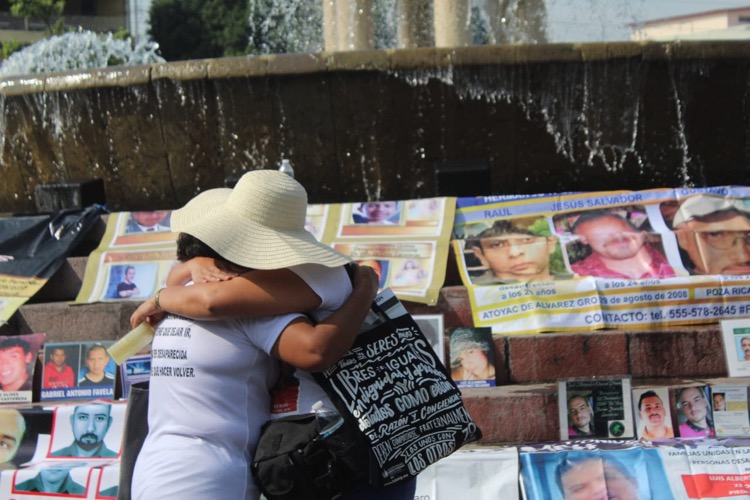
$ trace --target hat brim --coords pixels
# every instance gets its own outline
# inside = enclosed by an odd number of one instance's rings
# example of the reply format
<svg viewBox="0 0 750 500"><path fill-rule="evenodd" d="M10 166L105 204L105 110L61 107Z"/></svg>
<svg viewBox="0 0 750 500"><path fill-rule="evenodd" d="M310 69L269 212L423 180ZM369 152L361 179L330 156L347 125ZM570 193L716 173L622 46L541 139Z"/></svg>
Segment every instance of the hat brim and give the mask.
<svg viewBox="0 0 750 500"><path fill-rule="evenodd" d="M182 208L174 211L171 218L172 231L189 234L204 242L225 259L241 266L254 269L277 269L304 264L318 264L327 267L337 267L352 262L351 258L316 240L312 234L305 230L282 230L269 228L232 211L226 203L232 190L227 188L220 188L201 193Z"/></svg>

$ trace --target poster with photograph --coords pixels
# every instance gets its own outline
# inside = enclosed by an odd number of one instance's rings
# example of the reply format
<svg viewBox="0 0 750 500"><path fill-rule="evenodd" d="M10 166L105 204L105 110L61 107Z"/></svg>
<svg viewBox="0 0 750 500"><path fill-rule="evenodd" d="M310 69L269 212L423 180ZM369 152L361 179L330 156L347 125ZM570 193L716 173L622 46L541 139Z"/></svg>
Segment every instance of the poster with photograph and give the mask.
<svg viewBox="0 0 750 500"><path fill-rule="evenodd" d="M610 441L594 440L525 445L518 448L521 468L521 487L527 500L611 498L675 500L680 499L730 499L747 498L750 494L750 440L733 438L724 440L706 439L665 440L656 442L640 441Z"/></svg>
<svg viewBox="0 0 750 500"><path fill-rule="evenodd" d="M0 336L0 403L30 403L32 399L32 388L37 357L46 337L44 333L29 334L14 336Z"/></svg>
<svg viewBox="0 0 750 500"><path fill-rule="evenodd" d="M626 499L657 499L665 500L681 498L674 495L659 450L631 441L618 442L590 440L590 441L559 443L552 446L539 444L519 446L519 453L523 497L528 500L621 498Z"/></svg>
<svg viewBox="0 0 750 500"><path fill-rule="evenodd" d="M485 328L460 327L452 330L449 334L449 341L450 369L451 377L458 387L465 388L492 387L496 386L496 372L494 352L494 344L491 329Z"/></svg>
<svg viewBox="0 0 750 500"><path fill-rule="evenodd" d="M46 459L63 458L76 458L89 460L118 458L121 450L123 429L125 418L126 403L98 400L81 402L75 405L59 405L55 407L52 432L47 453Z"/></svg>
<svg viewBox="0 0 750 500"><path fill-rule="evenodd" d="M441 361L445 366L445 352L444 317L442 314L426 314L424 315L413 315L413 318L430 343L431 346Z"/></svg>
<svg viewBox="0 0 750 500"><path fill-rule="evenodd" d="M328 227L322 231L322 242L349 256L361 265L368 265L374 268L380 279L379 289L391 288L399 299L434 305L445 280L449 244L455 210L455 198L431 198L425 199L390 201L373 201L327 205Z"/></svg>
<svg viewBox="0 0 750 500"><path fill-rule="evenodd" d="M632 407L631 382L629 377L603 377L590 379L573 379L558 382L558 397L561 439L621 438L626 439L635 437Z"/></svg>
<svg viewBox="0 0 750 500"><path fill-rule="evenodd" d="M107 350L115 341L103 341L99 342L71 343L55 343L44 346L44 363L42 376L41 401L56 401L107 398L114 398L114 394L116 375L116 365L109 355Z"/></svg>
<svg viewBox="0 0 750 500"><path fill-rule="evenodd" d="M717 438L732 437L750 437L750 421L748 400L750 388L746 385L713 385L711 388L711 400L713 407L714 426Z"/></svg>
<svg viewBox="0 0 750 500"><path fill-rule="evenodd" d="M475 326L487 326L500 334L596 330L608 328L647 329L669 325L697 324L750 315L750 267L744 262L734 263L730 255L735 245L747 243L730 227L750 227L750 188L743 186L584 193L458 198L452 243L462 281L467 288Z"/></svg>
<svg viewBox="0 0 750 500"><path fill-rule="evenodd" d="M151 368L151 355L139 355L128 358L120 367L120 372L122 384L122 399L128 399L130 388L134 383L148 381L150 376Z"/></svg>
<svg viewBox="0 0 750 500"><path fill-rule="evenodd" d="M676 437L689 438L702 438L715 437L715 430L710 392L710 388L707 384L699 386L677 387L672 389L674 405L676 412L675 416L677 424Z"/></svg>
<svg viewBox="0 0 750 500"><path fill-rule="evenodd" d="M152 295L163 286L170 270L176 262L176 234L170 231L169 223L172 211L154 211L152 212L121 212L110 214L105 233L98 247L89 256L81 289L74 303L85 303L127 300L143 300Z"/></svg>
<svg viewBox="0 0 750 500"><path fill-rule="evenodd" d="M58 498L116 498L119 470L119 456L105 457L100 442L105 441L108 449L119 449L124 417L125 405L120 403L112 405L108 402L92 401L76 407L65 405L33 405L5 406L0 409L0 421L3 435L2 440L4 445L0 451L0 498L7 499L28 500ZM69 443L72 447L78 442L84 443L78 448L95 456L50 456L49 451L52 440L56 443L53 450L64 450ZM92 430L82 429L82 423L92 416L96 419ZM110 406L100 412L94 410L97 404ZM70 419L72 411L77 411L78 421L74 422ZM58 407L64 409L58 415ZM54 438L59 433L60 438Z"/></svg>
<svg viewBox="0 0 750 500"><path fill-rule="evenodd" d="M722 333L722 339L730 377L735 377L750 376L750 319L729 319L720 322Z"/></svg>
<svg viewBox="0 0 750 500"><path fill-rule="evenodd" d="M634 412L636 416L636 436L640 439L652 441L657 440L670 439L675 437L672 421L670 407L670 400L668 388L664 387L658 387L654 388L641 388L632 390L632 399L634 407Z"/></svg>

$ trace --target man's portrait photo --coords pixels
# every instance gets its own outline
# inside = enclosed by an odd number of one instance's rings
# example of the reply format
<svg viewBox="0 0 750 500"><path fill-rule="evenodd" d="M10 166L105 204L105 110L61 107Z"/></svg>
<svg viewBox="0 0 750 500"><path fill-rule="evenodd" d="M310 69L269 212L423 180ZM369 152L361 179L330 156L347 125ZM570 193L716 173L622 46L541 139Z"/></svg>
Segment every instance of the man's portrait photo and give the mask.
<svg viewBox="0 0 750 500"><path fill-rule="evenodd" d="M14 492L35 492L61 494L60 496L82 496L86 494L86 481L88 477L88 469L85 462L50 461L25 469L21 469L15 473Z"/></svg>
<svg viewBox="0 0 750 500"><path fill-rule="evenodd" d="M736 341L737 353L738 361L745 363L750 362L750 334L744 334L736 336Z"/></svg>
<svg viewBox="0 0 750 500"><path fill-rule="evenodd" d="M46 389L69 388L76 387L76 372L79 360L80 349L79 345L72 346L63 344L47 344L44 348L44 354L45 364L43 365L42 380L42 388Z"/></svg>
<svg viewBox="0 0 750 500"><path fill-rule="evenodd" d="M656 388L658 389L637 390L633 390L633 402L637 402L635 410L636 415L637 433L639 438L651 441L661 439L669 439L674 437L674 431L671 420L669 404L669 397L667 388Z"/></svg>
<svg viewBox="0 0 750 500"><path fill-rule="evenodd" d="M673 498L664 466L657 449L630 448L632 449L590 450L576 450L552 452L528 452L520 454L523 484L529 498L575 500L609 499L632 500L642 499Z"/></svg>
<svg viewBox="0 0 750 500"><path fill-rule="evenodd" d="M356 224L385 225L395 225L399 223L401 212L401 201L374 201L357 204L352 208L352 221Z"/></svg>
<svg viewBox="0 0 750 500"><path fill-rule="evenodd" d="M107 346L102 343L96 343L87 345L83 359L83 365L77 381L77 387L101 387L114 388L115 378L114 365L107 351Z"/></svg>
<svg viewBox="0 0 750 500"><path fill-rule="evenodd" d="M580 276L591 276L604 278L629 279L669 278L677 275L665 255L659 234L650 230L645 214L637 207L630 207L632 210L594 210L566 215L565 220L567 224L573 223L568 229L575 240L566 246L571 269Z"/></svg>
<svg viewBox="0 0 750 500"><path fill-rule="evenodd" d="M31 391L35 364L39 350L45 338L44 334L25 335L8 337L0 337L0 389L4 392Z"/></svg>
<svg viewBox="0 0 750 500"><path fill-rule="evenodd" d="M71 408L62 406L57 408L55 416L55 425L53 437L52 450L49 454L50 457L116 458L119 454L122 430L122 422L115 422L112 413L112 404L93 402L76 406ZM59 448L54 447L65 442L69 443Z"/></svg>
<svg viewBox="0 0 750 500"><path fill-rule="evenodd" d="M112 299L119 299L123 300L136 299L149 296L153 293L155 287L158 268L157 263L140 263L138 264L130 264L112 265L109 269L108 283L103 298Z"/></svg>
<svg viewBox="0 0 750 500"><path fill-rule="evenodd" d="M534 281L548 281L571 278L572 274L566 270L557 237L552 235L546 218L535 217L506 220L497 220L489 227L482 225L478 228L468 228L465 239L464 258L473 285L486 285Z"/></svg>
<svg viewBox="0 0 750 500"><path fill-rule="evenodd" d="M744 200L704 194L700 194L686 198L681 201L673 220L673 226L685 268L693 275L750 275L750 205Z"/></svg>
<svg viewBox="0 0 750 500"><path fill-rule="evenodd" d="M715 429L713 421L713 414L708 394L709 386L694 386L690 387L679 388L675 390L675 403L677 410L678 424L678 436L683 437L696 438L715 437Z"/></svg>
<svg viewBox="0 0 750 500"><path fill-rule="evenodd" d="M150 212L132 212L126 226L125 233L170 232L170 211L152 211Z"/></svg>
<svg viewBox="0 0 750 500"><path fill-rule="evenodd" d="M20 447L26 431L26 422L22 415L17 409L11 408L0 408L0 470L16 469L13 461Z"/></svg>

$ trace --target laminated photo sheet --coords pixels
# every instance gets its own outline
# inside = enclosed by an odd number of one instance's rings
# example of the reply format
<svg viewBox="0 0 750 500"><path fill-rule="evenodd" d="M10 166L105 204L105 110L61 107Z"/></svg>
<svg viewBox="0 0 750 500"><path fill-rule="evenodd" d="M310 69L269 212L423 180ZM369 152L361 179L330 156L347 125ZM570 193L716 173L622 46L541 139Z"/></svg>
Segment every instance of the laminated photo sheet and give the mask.
<svg viewBox="0 0 750 500"><path fill-rule="evenodd" d="M106 400L95 400L73 404L57 405L54 410L52 432L46 447L41 449L44 453L45 460L82 458L75 454L75 446L76 434L80 434L81 430L73 426L83 425L88 421L94 421L102 423L96 429L96 436L101 444L97 457L83 457L87 460L93 461L102 460L110 460L120 457L125 419L126 401L117 402ZM40 443L38 450L43 445Z"/></svg>
<svg viewBox="0 0 750 500"><path fill-rule="evenodd" d="M561 440L577 439L610 438L630 439L635 438L630 377L596 377L598 378L562 380L558 382L558 396L560 431Z"/></svg>
<svg viewBox="0 0 750 500"><path fill-rule="evenodd" d="M372 266L380 278L380 289L391 288L400 299L409 301L434 305L445 280L450 237L455 210L455 198L429 198L412 200L350 203L327 205L327 227L322 232L322 242L349 256L360 264Z"/></svg>
<svg viewBox="0 0 750 500"><path fill-rule="evenodd" d="M711 395L711 387L707 385L670 386L669 391L672 399L673 423L675 430L675 438L686 438L715 437L715 424L713 414L713 405Z"/></svg>
<svg viewBox="0 0 750 500"><path fill-rule="evenodd" d="M481 327L460 327L452 329L449 333L449 361L448 366L452 379L458 388L469 388L496 387L494 344L491 328Z"/></svg>
<svg viewBox="0 0 750 500"><path fill-rule="evenodd" d="M714 426L717 438L736 437L750 438L750 421L748 400L750 388L746 385L711 385L711 397L713 409Z"/></svg>
<svg viewBox="0 0 750 500"><path fill-rule="evenodd" d="M32 403L32 388L38 354L41 349L46 337L44 332L14 336L0 336L0 350L3 354L1 369L9 373L3 377L4 383L0 385L0 404L19 403Z"/></svg>
<svg viewBox="0 0 750 500"><path fill-rule="evenodd" d="M750 315L750 279L745 275L699 275L692 272L677 234L672 227L672 219L681 203L695 195L714 195L730 204L750 206L750 187L715 187L709 188L536 195L512 197L458 198L452 242L461 277L468 291L475 326L492 326L495 333L539 333L548 331L593 330L606 328L647 329L657 326L709 323L723 319ZM604 211L621 220L626 233L637 234L643 248L648 250L653 275L630 277L612 272L596 261L591 243L573 232L573 226L581 216L591 217L597 211ZM515 242L502 251L484 247L483 238L491 238L493 227L500 231L507 230ZM523 262L509 263L508 252L523 248L526 257ZM532 267L540 272L524 278Z"/></svg>
<svg viewBox="0 0 750 500"><path fill-rule="evenodd" d="M16 470L2 471L0 482L0 497L17 500L27 500L61 498L74 498L90 500L107 500L116 498L118 489L119 465L118 461L98 462L82 460L62 460L41 462Z"/></svg>
<svg viewBox="0 0 750 500"><path fill-rule="evenodd" d="M86 400L106 398L114 398L116 378L116 364L106 351L115 342L109 340L94 342L73 342L48 344L44 346L44 358L40 398L41 402ZM89 365L88 353L91 348L93 357L92 362L100 363L106 361L103 370L105 376L99 384L93 385L89 381L86 376L89 370Z"/></svg>
<svg viewBox="0 0 750 500"><path fill-rule="evenodd" d="M730 377L737 377L750 376L750 319L729 319L720 322L722 334L723 345Z"/></svg>
<svg viewBox="0 0 750 500"><path fill-rule="evenodd" d="M103 457L57 456L50 453L50 449L62 449L60 444L52 445L53 440L61 442L63 448L73 440L71 416L75 406L63 404L41 408L23 408L19 410L27 423L22 449L16 454L18 469L10 468L0 471L0 498L13 498L17 500L44 498L68 498L103 499L116 498L119 479L119 456ZM119 450L121 444L126 404L101 400L82 403L108 406L112 422L107 427L104 442L107 447ZM26 452L26 441L33 439L33 456L30 450ZM44 488L60 488L44 491L30 491Z"/></svg>
<svg viewBox="0 0 750 500"><path fill-rule="evenodd" d="M110 214L105 232L98 247L89 256L82 285L74 304L125 300L136 300L141 301L151 296L164 285L167 275L176 262L176 242L177 234L169 231L169 224L170 211L158 211L154 212L121 212ZM145 232L132 219L137 213L153 221L161 217L161 221L153 232Z"/></svg>
<svg viewBox="0 0 750 500"><path fill-rule="evenodd" d="M520 484L525 500L541 500L575 498L627 498L668 500L689 497L673 495L659 450L647 443L628 441L585 440L554 443L546 443L523 445L519 447L520 473Z"/></svg>
<svg viewBox="0 0 750 500"><path fill-rule="evenodd" d="M654 440L671 439L675 437L675 433L672 422L671 401L668 387L641 387L632 390L632 403L636 424L636 437L640 439Z"/></svg>
<svg viewBox="0 0 750 500"><path fill-rule="evenodd" d="M518 449L514 447L482 448L473 448L461 449L431 465L418 474L414 498L424 500L451 500L463 498L517 500L519 496L518 482L519 478Z"/></svg>

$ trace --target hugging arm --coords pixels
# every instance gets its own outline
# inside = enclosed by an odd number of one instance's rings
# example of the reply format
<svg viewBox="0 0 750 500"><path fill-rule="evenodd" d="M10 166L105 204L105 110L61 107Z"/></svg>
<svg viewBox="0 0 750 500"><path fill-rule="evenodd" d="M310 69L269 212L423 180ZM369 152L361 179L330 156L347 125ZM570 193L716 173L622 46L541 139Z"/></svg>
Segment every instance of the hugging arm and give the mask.
<svg viewBox="0 0 750 500"><path fill-rule="evenodd" d="M309 312L319 307L321 300L305 281L289 269L249 271L227 280L199 283L189 286L184 286L171 276L167 281L170 285L160 290L158 294L159 302L157 306L155 296L148 299L139 306L131 317L131 326L135 327L147 319L152 323L158 322L165 311L198 320L276 315L297 312ZM176 273L184 273L182 278L191 276L183 268L176 269Z"/></svg>
<svg viewBox="0 0 750 500"><path fill-rule="evenodd" d="M325 370L342 357L349 349L357 336L377 293L378 285L378 278L373 269L364 265L356 268L353 279L354 288L351 295L339 309L326 319L313 326L306 318L298 318L291 322L282 333L273 348L272 354L283 361L305 371L316 372Z"/></svg>

